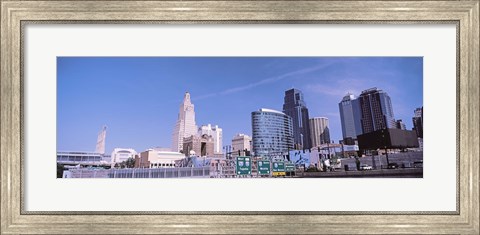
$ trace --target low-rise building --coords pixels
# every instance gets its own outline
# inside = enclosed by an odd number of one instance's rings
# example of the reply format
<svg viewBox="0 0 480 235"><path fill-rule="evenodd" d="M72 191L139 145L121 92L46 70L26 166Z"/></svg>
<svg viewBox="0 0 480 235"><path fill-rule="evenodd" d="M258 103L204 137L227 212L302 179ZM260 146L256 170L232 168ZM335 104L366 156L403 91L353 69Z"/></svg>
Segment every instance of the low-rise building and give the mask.
<svg viewBox="0 0 480 235"><path fill-rule="evenodd" d="M205 134L200 136L196 135L193 135L189 137L184 138L183 147L183 152L186 156L190 155L192 149L194 153L199 156L213 156L214 154L214 142L213 137Z"/></svg>
<svg viewBox="0 0 480 235"><path fill-rule="evenodd" d="M135 156L135 168L171 168L175 167L175 161L185 158L184 154L176 152L166 151L158 151L154 149L149 149Z"/></svg>
<svg viewBox="0 0 480 235"><path fill-rule="evenodd" d="M71 165L92 166L106 166L110 163L103 159L103 155L99 153L72 151L68 152L60 151L61 152L57 152L57 162L58 164L67 165Z"/></svg>
<svg viewBox="0 0 480 235"><path fill-rule="evenodd" d="M134 149L128 148L115 148L112 153L111 156L111 161L112 165L116 165L114 164L119 163L126 161L130 158L135 158L135 155L137 155L137 153Z"/></svg>

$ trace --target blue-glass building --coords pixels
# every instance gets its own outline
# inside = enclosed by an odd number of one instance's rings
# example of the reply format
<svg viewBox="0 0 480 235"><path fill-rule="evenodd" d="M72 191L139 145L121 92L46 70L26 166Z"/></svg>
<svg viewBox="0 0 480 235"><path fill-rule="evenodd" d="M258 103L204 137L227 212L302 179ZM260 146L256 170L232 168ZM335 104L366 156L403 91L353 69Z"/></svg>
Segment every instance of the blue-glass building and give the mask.
<svg viewBox="0 0 480 235"><path fill-rule="evenodd" d="M287 154L289 150L293 149L294 144L293 137L292 118L285 114L279 111L268 109L259 109L261 110L252 112L252 145L255 156L266 157L270 158L283 156Z"/></svg>
<svg viewBox="0 0 480 235"><path fill-rule="evenodd" d="M396 124L394 116L393 109L390 97L386 92L380 90L375 87L370 89L364 90L358 98L359 100L361 112L361 118L362 130L363 134L387 128L396 128Z"/></svg>
<svg viewBox="0 0 480 235"><path fill-rule="evenodd" d="M339 104L339 109L341 122L343 139L351 138L352 139L357 139L357 136L362 134L361 115L361 111L360 106L359 99L356 99L354 95L350 93L344 96L342 100Z"/></svg>

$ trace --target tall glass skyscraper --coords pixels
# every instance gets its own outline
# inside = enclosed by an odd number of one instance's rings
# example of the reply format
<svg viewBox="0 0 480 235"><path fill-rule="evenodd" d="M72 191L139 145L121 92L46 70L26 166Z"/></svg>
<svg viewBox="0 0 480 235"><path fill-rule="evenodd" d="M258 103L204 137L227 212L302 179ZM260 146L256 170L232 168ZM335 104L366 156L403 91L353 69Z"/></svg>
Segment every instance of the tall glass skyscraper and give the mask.
<svg viewBox="0 0 480 235"><path fill-rule="evenodd" d="M289 150L293 149L293 137L292 118L285 114L279 111L264 108L257 111L252 112L252 139L253 151L256 156L269 157L269 158L282 156L288 153Z"/></svg>
<svg viewBox="0 0 480 235"><path fill-rule="evenodd" d="M191 102L190 98L190 94L186 91L183 102L181 103L177 121L172 135L172 151L179 152L183 149L183 142L185 137L190 137L197 134L197 128L195 120L195 115L194 106Z"/></svg>
<svg viewBox="0 0 480 235"><path fill-rule="evenodd" d="M386 92L380 90L375 87L370 89L364 90L359 97L359 101L361 110L361 114L362 132L367 133L387 128L396 128L396 124L390 97Z"/></svg>
<svg viewBox="0 0 480 235"><path fill-rule="evenodd" d="M303 94L300 90L296 89L292 89L285 91L285 94L283 108L283 112L292 118L293 130L294 143L296 148L307 149L311 148L310 130L309 123L309 116L308 109L305 102L303 98Z"/></svg>
<svg viewBox="0 0 480 235"><path fill-rule="evenodd" d="M348 93L342 100L339 104L339 108L342 130L342 134L344 140L348 138L357 139L357 136L362 134L361 113L359 99L356 99L353 94Z"/></svg>

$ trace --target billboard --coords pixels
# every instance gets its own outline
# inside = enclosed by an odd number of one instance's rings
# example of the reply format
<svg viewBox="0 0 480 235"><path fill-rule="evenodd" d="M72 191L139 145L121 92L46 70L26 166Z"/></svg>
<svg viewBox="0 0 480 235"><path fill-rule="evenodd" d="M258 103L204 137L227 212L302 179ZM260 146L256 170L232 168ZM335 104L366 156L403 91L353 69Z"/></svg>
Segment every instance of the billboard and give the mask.
<svg viewBox="0 0 480 235"><path fill-rule="evenodd" d="M359 151L359 147L356 145L343 145L343 151L348 152L350 152Z"/></svg>
<svg viewBox="0 0 480 235"><path fill-rule="evenodd" d="M289 153L290 158L290 162L291 162L296 165L305 165L307 168L310 164L310 151L296 150L291 150Z"/></svg>

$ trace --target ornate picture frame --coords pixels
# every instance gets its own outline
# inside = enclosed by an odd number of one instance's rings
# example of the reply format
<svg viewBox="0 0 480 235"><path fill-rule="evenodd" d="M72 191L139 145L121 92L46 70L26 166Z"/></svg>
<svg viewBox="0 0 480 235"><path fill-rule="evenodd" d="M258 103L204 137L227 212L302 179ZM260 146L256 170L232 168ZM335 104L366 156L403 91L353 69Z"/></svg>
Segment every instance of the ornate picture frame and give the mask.
<svg viewBox="0 0 480 235"><path fill-rule="evenodd" d="M71 234L107 234L224 233L275 234L279 233L298 234L312 233L317 234L398 233L415 234L424 233L447 234L476 234L480 233L479 222L479 150L480 144L479 95L479 1L262 1L11 1L1 0L1 135L1 171L0 176L1 188L1 234ZM457 179L458 197L457 211L451 213L385 212L326 212L320 213L298 212L214 212L210 213L184 212L143 213L125 212L49 212L33 213L24 210L22 184L25 171L23 167L23 91L22 82L23 54L22 34L24 25L44 22L57 22L73 24L99 22L117 24L167 23L194 24L217 23L221 24L250 23L281 23L296 24L300 23L351 24L412 24L452 22L457 25L458 49L457 73L458 163Z"/></svg>

